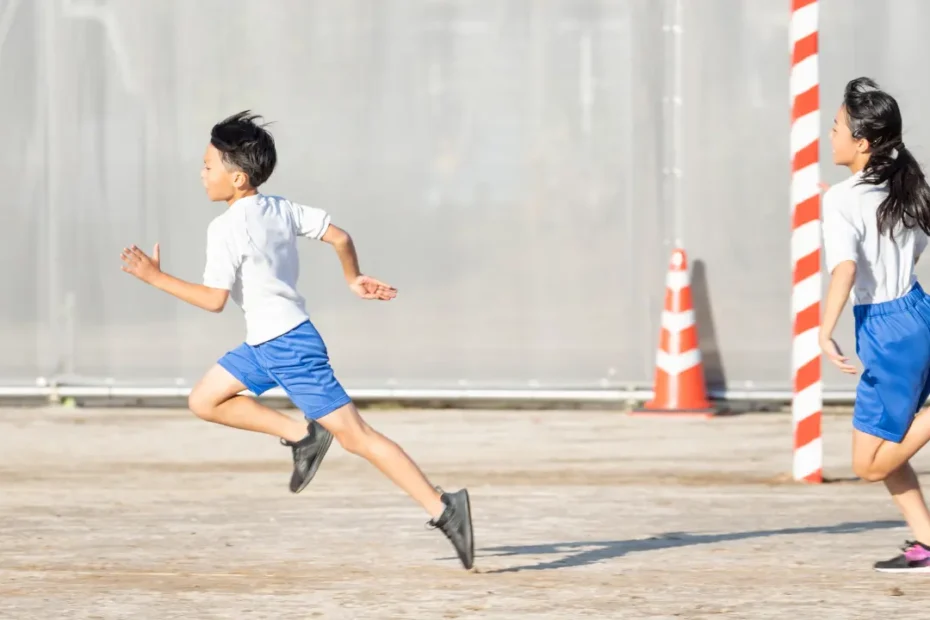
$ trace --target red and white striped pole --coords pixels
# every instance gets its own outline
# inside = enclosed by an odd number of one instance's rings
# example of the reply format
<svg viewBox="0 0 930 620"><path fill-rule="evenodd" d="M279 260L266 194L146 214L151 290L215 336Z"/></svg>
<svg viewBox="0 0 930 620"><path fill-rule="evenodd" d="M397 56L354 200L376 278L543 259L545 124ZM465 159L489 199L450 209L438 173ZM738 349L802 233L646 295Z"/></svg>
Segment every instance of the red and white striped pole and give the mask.
<svg viewBox="0 0 930 620"><path fill-rule="evenodd" d="M792 309L793 321L792 367L794 383L792 410L794 433L794 453L793 474L795 480L813 483L823 482L823 449L821 435L822 396L821 355L819 346L821 286L820 265L821 242L819 168L819 143L820 129L818 51L818 0L792 0L791 24L792 58L790 85L792 104L790 145L792 157L791 197L793 210L792 221L791 256L793 267Z"/></svg>

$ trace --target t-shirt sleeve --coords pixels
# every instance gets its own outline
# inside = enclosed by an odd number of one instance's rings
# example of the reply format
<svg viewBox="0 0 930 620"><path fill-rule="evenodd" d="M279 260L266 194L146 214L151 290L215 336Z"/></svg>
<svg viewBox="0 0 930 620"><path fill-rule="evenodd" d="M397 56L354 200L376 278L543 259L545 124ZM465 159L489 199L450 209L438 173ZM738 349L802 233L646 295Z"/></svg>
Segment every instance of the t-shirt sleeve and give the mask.
<svg viewBox="0 0 930 620"><path fill-rule="evenodd" d="M823 232L825 259L828 274L832 272L839 263L846 261L856 261L861 234L850 217L848 199L841 191L831 190L825 194L823 201Z"/></svg>
<svg viewBox="0 0 930 620"><path fill-rule="evenodd" d="M223 226L221 222L215 221L210 224L207 234L206 262L203 277L203 284L208 287L227 290L231 290L235 283L241 262L241 255L236 251L234 239L228 226Z"/></svg>
<svg viewBox="0 0 930 620"><path fill-rule="evenodd" d="M290 205L296 234L318 240L324 235L330 224L331 217L325 210L291 202Z"/></svg>

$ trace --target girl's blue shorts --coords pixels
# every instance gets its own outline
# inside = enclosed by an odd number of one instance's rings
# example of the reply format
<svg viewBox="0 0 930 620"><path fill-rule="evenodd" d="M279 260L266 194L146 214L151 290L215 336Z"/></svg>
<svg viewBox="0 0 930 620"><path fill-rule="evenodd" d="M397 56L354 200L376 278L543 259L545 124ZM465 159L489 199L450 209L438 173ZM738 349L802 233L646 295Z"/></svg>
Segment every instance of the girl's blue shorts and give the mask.
<svg viewBox="0 0 930 620"><path fill-rule="evenodd" d="M864 367L857 389L853 423L855 428L865 433L897 443L901 442L918 412L930 393L930 298L917 282L907 294L895 300L874 304L862 304L854 306L857 354Z"/></svg>

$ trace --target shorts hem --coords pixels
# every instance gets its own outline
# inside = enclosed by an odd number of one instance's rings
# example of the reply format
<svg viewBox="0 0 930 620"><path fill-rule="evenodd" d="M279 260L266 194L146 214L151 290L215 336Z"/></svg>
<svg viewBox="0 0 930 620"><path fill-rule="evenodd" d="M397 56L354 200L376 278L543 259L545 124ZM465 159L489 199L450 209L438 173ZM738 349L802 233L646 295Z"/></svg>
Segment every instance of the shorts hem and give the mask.
<svg viewBox="0 0 930 620"><path fill-rule="evenodd" d="M853 427L857 430L866 434L895 443L901 443L906 433L899 434L862 423L854 419L853 422Z"/></svg>
<svg viewBox="0 0 930 620"><path fill-rule="evenodd" d="M295 403L301 410L305 418L309 420L317 420L352 402L351 398L346 394L341 396L330 401L324 405L308 412Z"/></svg>
<svg viewBox="0 0 930 620"><path fill-rule="evenodd" d="M251 382L232 364L225 360L225 358L222 358L216 363L228 372L237 380L245 386L249 391L257 396L259 396L271 388L259 388Z"/></svg>

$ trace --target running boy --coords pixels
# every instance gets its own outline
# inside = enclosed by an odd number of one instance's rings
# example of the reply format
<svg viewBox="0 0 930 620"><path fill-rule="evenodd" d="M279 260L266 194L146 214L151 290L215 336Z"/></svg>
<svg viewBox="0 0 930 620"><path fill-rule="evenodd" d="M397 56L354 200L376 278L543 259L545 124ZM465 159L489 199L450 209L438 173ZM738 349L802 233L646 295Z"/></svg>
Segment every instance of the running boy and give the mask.
<svg viewBox="0 0 930 620"><path fill-rule="evenodd" d="M820 336L821 349L840 370L852 374L856 372L831 337L848 297L852 299L855 322L856 352L864 367L857 389L853 420L853 467L857 476L867 481L883 481L910 527L915 541L907 541L900 556L873 564L876 570L888 572L930 572L930 516L910 458L930 440L930 416L917 414L930 392L930 297L922 289L914 274L915 263L927 245L930 230L930 190L920 167L902 141L902 119L897 102L869 78L857 78L848 83L830 135L835 164L847 166L853 176L826 191L823 204L823 232L827 270L831 273Z"/></svg>
<svg viewBox="0 0 930 620"><path fill-rule="evenodd" d="M203 285L184 281L161 271L158 244L150 257L135 246L122 250L123 270L151 285L193 305L212 312L222 312L229 297L243 309L246 325L245 342L222 357L195 386L189 398L190 409L202 419L236 428L274 435L293 450L294 468L290 488L296 494L312 479L334 436L345 449L368 460L424 508L431 517L429 525L442 531L452 544L466 569L473 565L473 535L468 492L443 493L429 482L402 448L367 425L333 373L324 343L305 311L305 300L297 293L298 267L297 237L307 237L329 243L337 253L349 288L363 299L391 300L397 290L360 272L354 244L349 234L331 223L328 212L259 193L258 188L268 179L276 166L276 148L271 134L256 122L257 117L246 110L214 125L200 175L210 201L225 201L229 208L209 224ZM278 384L309 421L306 426L239 393L248 389L258 396Z"/></svg>

